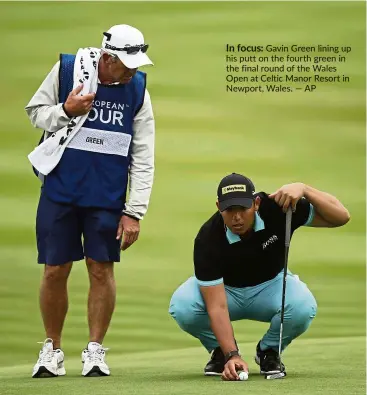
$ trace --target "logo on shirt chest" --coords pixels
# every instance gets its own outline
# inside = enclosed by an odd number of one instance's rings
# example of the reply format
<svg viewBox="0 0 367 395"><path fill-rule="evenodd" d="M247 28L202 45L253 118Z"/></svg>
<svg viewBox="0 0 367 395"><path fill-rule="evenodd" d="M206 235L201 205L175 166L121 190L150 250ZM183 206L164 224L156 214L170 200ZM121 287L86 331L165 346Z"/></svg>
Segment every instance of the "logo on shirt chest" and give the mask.
<svg viewBox="0 0 367 395"><path fill-rule="evenodd" d="M262 243L262 247L264 251L269 245L270 245L278 240L278 237L275 235L272 236L266 241Z"/></svg>

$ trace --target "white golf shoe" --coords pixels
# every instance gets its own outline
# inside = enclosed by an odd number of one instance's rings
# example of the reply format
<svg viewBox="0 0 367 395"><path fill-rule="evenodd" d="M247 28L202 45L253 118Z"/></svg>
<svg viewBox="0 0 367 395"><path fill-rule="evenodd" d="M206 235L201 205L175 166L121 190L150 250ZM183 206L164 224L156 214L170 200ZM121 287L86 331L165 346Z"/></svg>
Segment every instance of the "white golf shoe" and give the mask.
<svg viewBox="0 0 367 395"><path fill-rule="evenodd" d="M109 349L101 347L103 346L96 342L89 342L87 348L83 350L82 355L82 360L83 366L82 375L86 377L92 377L109 376L110 372L109 368L104 360L105 356L105 352Z"/></svg>
<svg viewBox="0 0 367 395"><path fill-rule="evenodd" d="M64 376L66 373L64 366L64 354L62 350L58 349L54 350L53 345L52 339L48 338L41 344L44 344L39 354L38 360L33 369L32 378L43 378L60 376Z"/></svg>

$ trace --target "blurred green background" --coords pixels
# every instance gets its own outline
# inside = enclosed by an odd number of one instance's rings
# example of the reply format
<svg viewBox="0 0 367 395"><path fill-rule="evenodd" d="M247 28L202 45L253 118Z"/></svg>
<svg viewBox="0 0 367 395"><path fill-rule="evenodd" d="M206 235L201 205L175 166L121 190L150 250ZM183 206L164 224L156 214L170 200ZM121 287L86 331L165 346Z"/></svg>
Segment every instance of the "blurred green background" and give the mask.
<svg viewBox="0 0 367 395"><path fill-rule="evenodd" d="M38 289L43 267L36 264L35 217L40 185L31 170L26 156L38 142L41 131L32 128L23 109L61 53L75 53L79 47L100 45L102 32L114 24L127 23L140 28L150 46L149 55L156 65L146 70L156 119L156 175L149 211L142 224L139 242L122 255L122 262L116 266L118 289L117 308L104 346L110 347L110 366L115 377L128 381L123 388L113 381L98 387L106 393L164 393L202 393L204 384L209 391L224 391L219 382L202 379L201 372L208 357L197 341L181 331L167 313L170 298L175 288L193 273L192 253L193 241L200 226L215 210L216 186L222 176L233 171L246 174L254 180L257 189L269 192L286 183L301 181L336 195L350 211L352 219L346 227L338 229L301 229L293 239L289 267L307 283L318 301L318 315L309 331L289 348L289 370L307 372L292 387L292 377L281 383L273 383L273 392L300 393L365 393L365 26L365 2L123 2L40 2L0 2L0 41L2 52L0 67L0 172L1 182L0 205L0 378L0 393L49 393L51 384L42 382L42 387L28 379L44 336L38 305ZM248 45L285 44L353 46L342 71L352 79L349 84L320 85L314 93L293 93L237 94L225 92L225 45L239 43ZM70 307L64 330L63 347L74 377L80 374L79 354L88 340L86 309L88 283L84 262L74 264L69 286ZM234 325L236 336L253 371L258 371L251 359L257 342L268 325L252 322L239 322ZM342 388L338 379L340 370L347 371L352 384ZM133 374L142 367L147 373L150 381L139 388L141 377ZM61 386L59 378L57 391L83 392L83 387ZM263 381L247 382L253 393L262 392ZM315 385L310 372L317 376L318 387L311 387L309 380Z"/></svg>

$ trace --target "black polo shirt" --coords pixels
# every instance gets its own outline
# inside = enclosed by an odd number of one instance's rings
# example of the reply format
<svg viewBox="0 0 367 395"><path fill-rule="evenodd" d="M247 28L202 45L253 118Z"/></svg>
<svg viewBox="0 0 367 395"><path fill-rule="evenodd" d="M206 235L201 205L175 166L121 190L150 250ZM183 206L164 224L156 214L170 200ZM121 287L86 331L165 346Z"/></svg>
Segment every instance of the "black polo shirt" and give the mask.
<svg viewBox="0 0 367 395"><path fill-rule="evenodd" d="M284 268L285 238L285 214L275 201L269 198L263 191L257 194L261 199L259 210L256 214L254 226L250 233L242 238L234 234L225 226L220 212L216 212L201 228L195 240L194 257L195 275L200 285L205 286L216 285L222 283L229 286L238 287L255 286L273 278ZM292 227L291 232L303 225L307 225L312 221L314 212L313 206L303 197L297 204L296 210L292 217Z"/></svg>

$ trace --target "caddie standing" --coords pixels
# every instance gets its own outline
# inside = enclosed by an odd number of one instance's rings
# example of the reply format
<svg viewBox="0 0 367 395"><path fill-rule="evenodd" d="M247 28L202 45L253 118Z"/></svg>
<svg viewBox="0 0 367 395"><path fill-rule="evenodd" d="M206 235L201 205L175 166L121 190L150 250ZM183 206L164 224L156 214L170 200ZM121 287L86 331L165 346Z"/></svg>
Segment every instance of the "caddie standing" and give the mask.
<svg viewBox="0 0 367 395"><path fill-rule="evenodd" d="M106 350L102 345L114 310L116 289L114 275L114 262L120 261L120 249L125 250L138 239L140 228L139 222L147 211L153 182L154 166L154 143L155 125L150 97L146 87L146 74L137 70L141 66L153 64L146 54L148 47L141 32L130 25L116 25L103 34L102 48L82 48L74 55L62 54L25 109L33 125L44 130L43 142L28 156L42 182L36 225L38 256L38 262L45 267L40 293L40 305L46 336L33 372L33 377L49 377L65 375L64 354L61 348L61 334L68 307L67 281L74 261L85 259L90 281L88 304L89 342L82 354L83 376L109 376L110 371L104 359Z"/></svg>

